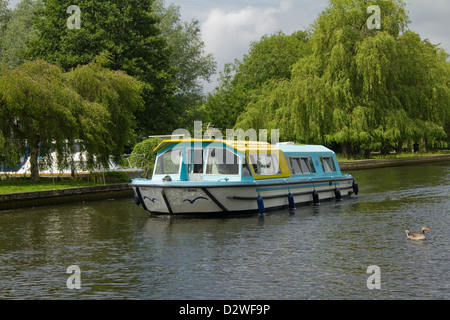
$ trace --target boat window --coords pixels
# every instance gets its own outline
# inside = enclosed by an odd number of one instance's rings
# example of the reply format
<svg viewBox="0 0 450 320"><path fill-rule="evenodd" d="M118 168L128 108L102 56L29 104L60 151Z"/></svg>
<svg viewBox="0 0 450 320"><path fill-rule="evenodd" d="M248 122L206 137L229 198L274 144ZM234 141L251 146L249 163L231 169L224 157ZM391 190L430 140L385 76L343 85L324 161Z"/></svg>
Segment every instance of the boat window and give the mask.
<svg viewBox="0 0 450 320"><path fill-rule="evenodd" d="M328 157L320 157L324 172L326 173L331 172L336 172L336 169L332 157L326 156Z"/></svg>
<svg viewBox="0 0 450 320"><path fill-rule="evenodd" d="M203 173L203 149L199 148L188 148L187 151L187 163L188 173Z"/></svg>
<svg viewBox="0 0 450 320"><path fill-rule="evenodd" d="M155 166L155 170L154 174L158 175L159 174L178 174L180 169L181 148L175 148L165 152L157 157Z"/></svg>
<svg viewBox="0 0 450 320"><path fill-rule="evenodd" d="M302 170L304 174L308 174L312 173L311 167L312 163L312 162L309 157L305 158L301 158L301 164Z"/></svg>
<svg viewBox="0 0 450 320"><path fill-rule="evenodd" d="M250 160L252 164L256 176L276 175L281 174L281 170L278 159L277 155L273 154L250 154Z"/></svg>
<svg viewBox="0 0 450 320"><path fill-rule="evenodd" d="M290 166L291 172L294 175L308 174L315 173L315 168L313 163L311 157L292 157L287 159Z"/></svg>
<svg viewBox="0 0 450 320"><path fill-rule="evenodd" d="M236 154L225 148L217 147L219 148L209 148L208 151L207 163L206 170L206 174L220 174L235 175L239 174L239 158Z"/></svg>
<svg viewBox="0 0 450 320"><path fill-rule="evenodd" d="M292 174L297 175L301 174L303 173L301 169L301 162L300 158L289 158L290 162Z"/></svg>
<svg viewBox="0 0 450 320"><path fill-rule="evenodd" d="M251 176L250 168L248 163L246 157L243 158L242 172L242 176L245 177Z"/></svg>

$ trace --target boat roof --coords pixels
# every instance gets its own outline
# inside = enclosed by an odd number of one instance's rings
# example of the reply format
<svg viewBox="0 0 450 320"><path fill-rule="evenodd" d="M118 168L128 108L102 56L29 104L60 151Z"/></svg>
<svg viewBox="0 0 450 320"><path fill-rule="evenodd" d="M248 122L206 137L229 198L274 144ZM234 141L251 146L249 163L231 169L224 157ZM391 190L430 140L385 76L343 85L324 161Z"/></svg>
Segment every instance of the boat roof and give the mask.
<svg viewBox="0 0 450 320"><path fill-rule="evenodd" d="M168 146L173 144L188 143L222 143L232 148L237 150L242 153L255 152L259 150L263 150L269 153L272 151L277 152L280 150L278 147L274 146L267 142L259 141L228 140L208 139L176 139L174 140L165 140L160 143L154 150L155 152L159 152L164 149Z"/></svg>
<svg viewBox="0 0 450 320"><path fill-rule="evenodd" d="M286 154L293 153L333 153L334 155L334 151L321 145L303 145L281 144L277 144L277 147Z"/></svg>
<svg viewBox="0 0 450 320"><path fill-rule="evenodd" d="M242 153L255 153L259 151L263 151L269 153L276 153L281 150L286 156L301 153L316 153L335 154L332 150L321 145L301 145L289 143L280 143L273 145L267 142L261 141L228 140L210 139L175 139L173 140L164 140L153 150L156 152L160 152L168 146L170 145L184 143L222 143Z"/></svg>

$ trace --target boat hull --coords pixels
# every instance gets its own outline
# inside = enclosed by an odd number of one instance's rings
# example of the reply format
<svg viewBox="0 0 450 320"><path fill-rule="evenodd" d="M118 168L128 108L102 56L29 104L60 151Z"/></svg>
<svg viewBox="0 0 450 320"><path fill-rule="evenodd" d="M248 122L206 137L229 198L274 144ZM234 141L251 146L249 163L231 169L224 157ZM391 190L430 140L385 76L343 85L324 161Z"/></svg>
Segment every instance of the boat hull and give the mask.
<svg viewBox="0 0 450 320"><path fill-rule="evenodd" d="M200 214L257 212L262 213L268 210L284 207L292 207L297 204L316 203L323 200L332 199L339 200L356 192L353 177L344 179L332 179L316 181L284 182L261 184L212 185L202 184L197 185L155 184L132 184L135 194L135 202L153 214Z"/></svg>

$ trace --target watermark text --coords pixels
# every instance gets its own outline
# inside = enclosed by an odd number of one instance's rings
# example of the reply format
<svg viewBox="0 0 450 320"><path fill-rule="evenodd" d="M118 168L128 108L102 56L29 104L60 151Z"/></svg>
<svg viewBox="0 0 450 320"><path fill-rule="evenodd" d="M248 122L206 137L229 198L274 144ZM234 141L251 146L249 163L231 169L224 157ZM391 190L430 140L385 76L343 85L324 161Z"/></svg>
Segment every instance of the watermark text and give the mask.
<svg viewBox="0 0 450 320"><path fill-rule="evenodd" d="M66 282L67 288L72 290L73 289L81 289L81 269L76 265L72 265L67 268L66 272L67 274L71 274L68 278Z"/></svg>
<svg viewBox="0 0 450 320"><path fill-rule="evenodd" d="M367 288L371 290L376 289L381 289L381 271L379 267L375 265L374 265L367 267L367 273L371 274L367 280Z"/></svg>
<svg viewBox="0 0 450 320"><path fill-rule="evenodd" d="M73 29L81 29L81 9L78 7L80 6L72 5L67 8L66 13L71 14L71 15L67 20L67 27L72 30Z"/></svg>
<svg viewBox="0 0 450 320"><path fill-rule="evenodd" d="M372 5L367 8L367 14L372 14L367 20L367 28L370 30L376 29L379 30L381 29L381 11L379 6L377 5Z"/></svg>

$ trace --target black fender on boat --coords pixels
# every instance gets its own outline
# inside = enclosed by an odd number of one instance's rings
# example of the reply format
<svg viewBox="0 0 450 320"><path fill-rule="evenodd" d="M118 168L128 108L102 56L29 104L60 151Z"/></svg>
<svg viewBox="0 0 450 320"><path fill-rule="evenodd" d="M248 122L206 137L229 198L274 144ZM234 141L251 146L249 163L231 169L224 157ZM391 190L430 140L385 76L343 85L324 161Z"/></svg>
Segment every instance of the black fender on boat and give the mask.
<svg viewBox="0 0 450 320"><path fill-rule="evenodd" d="M259 193L257 199L258 210L260 214L264 214L265 211L263 199Z"/></svg>
<svg viewBox="0 0 450 320"><path fill-rule="evenodd" d="M312 196L314 204L319 204L320 199L319 198L319 194L315 189L312 194Z"/></svg>
<svg viewBox="0 0 450 320"><path fill-rule="evenodd" d="M353 180L352 188L354 193L356 194L354 195L358 195L359 191L359 187L357 182L355 181L357 180Z"/></svg>
<svg viewBox="0 0 450 320"><path fill-rule="evenodd" d="M139 207L141 203L141 200L135 191L134 193L134 200L135 204Z"/></svg>
<svg viewBox="0 0 450 320"><path fill-rule="evenodd" d="M292 210L296 209L295 208L295 203L293 195L292 195L290 191L288 195L289 207Z"/></svg>
<svg viewBox="0 0 450 320"><path fill-rule="evenodd" d="M342 195L340 191L339 189L338 191L337 187L334 191L335 197L337 201L340 201L342 199Z"/></svg>

